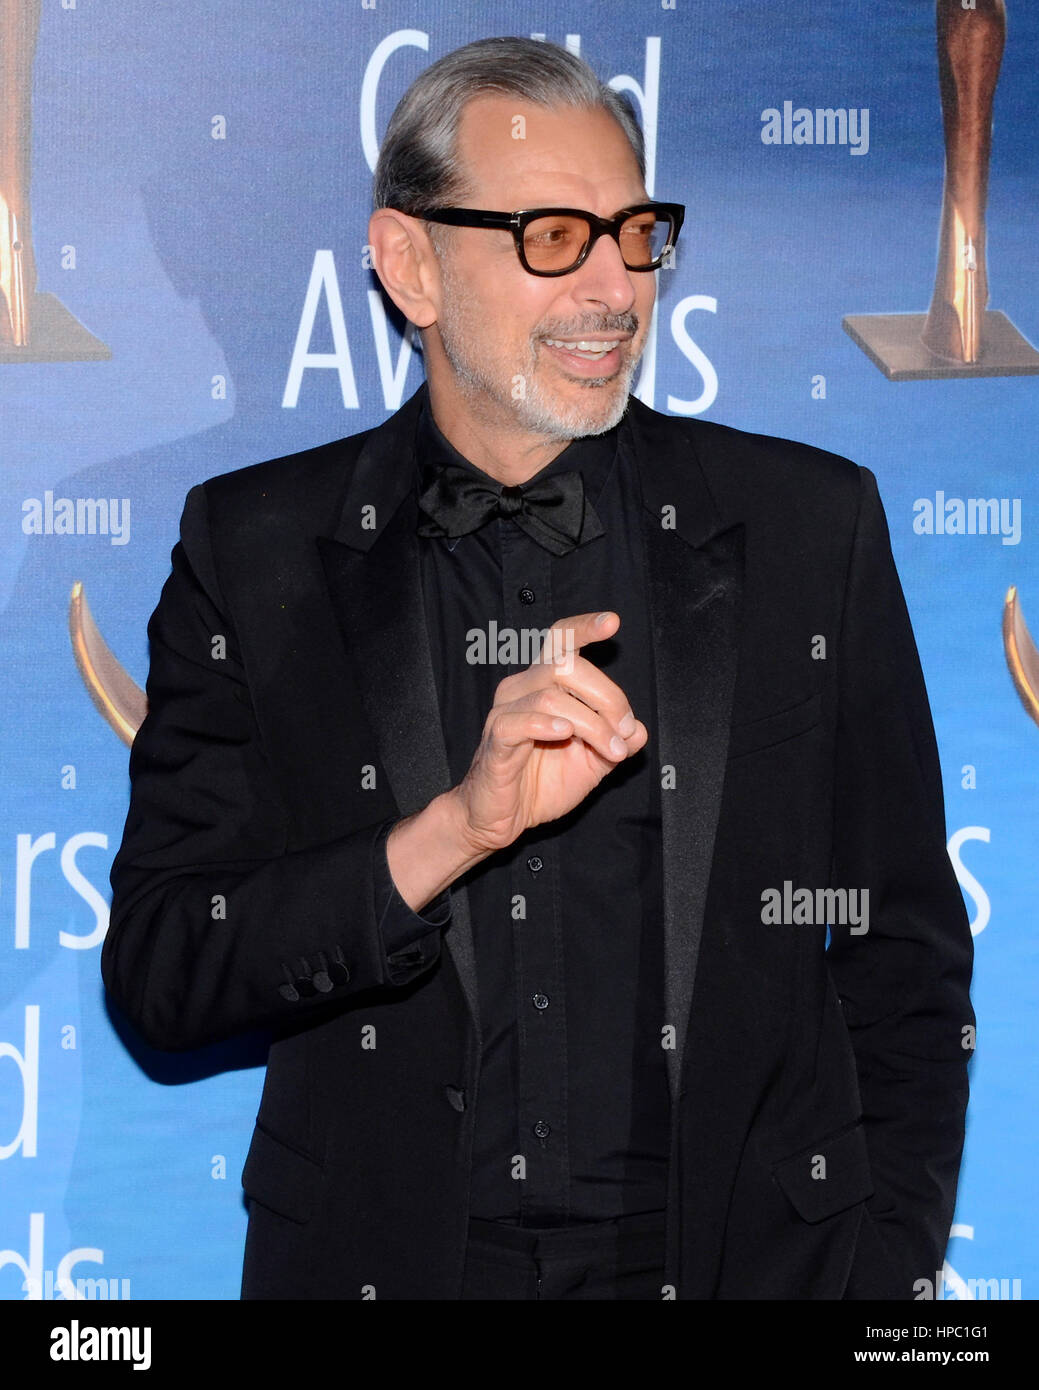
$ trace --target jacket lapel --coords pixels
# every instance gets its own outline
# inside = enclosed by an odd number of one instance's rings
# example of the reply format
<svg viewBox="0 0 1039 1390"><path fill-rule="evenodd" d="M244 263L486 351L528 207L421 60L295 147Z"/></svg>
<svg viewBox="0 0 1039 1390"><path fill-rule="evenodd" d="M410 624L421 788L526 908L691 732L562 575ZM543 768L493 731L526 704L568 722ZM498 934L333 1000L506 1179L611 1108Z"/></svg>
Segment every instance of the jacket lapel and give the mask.
<svg viewBox="0 0 1039 1390"><path fill-rule="evenodd" d="M391 418L369 435L357 459L333 536L316 538L329 591L369 724L375 735L378 756L401 816L413 813L451 786L424 611L417 532L418 515L412 487L415 433L425 385ZM453 914L445 939L472 1017L478 1041L480 1036L475 963L468 900L464 887L452 888ZM416 740L415 731L424 730L426 736Z"/></svg>
<svg viewBox="0 0 1039 1390"><path fill-rule="evenodd" d="M674 1047L665 1053L672 1101L676 1106L680 1093L685 1041L704 924L704 914L726 766L736 668L743 575L744 524L721 520L692 445L676 447L675 425L631 399L626 436L622 430L622 447L631 447L641 483L651 626L656 674L658 747L662 770L661 800L665 954L665 1023L674 1026Z"/></svg>
<svg viewBox="0 0 1039 1390"><path fill-rule="evenodd" d="M674 769L661 792L665 958L665 1022L674 1026L675 1045L666 1055L672 1102L677 1103L727 756L736 665L743 570L744 524L723 521L709 492L693 446L676 447L675 424L631 399L619 446L630 451L643 494L642 520L656 673L658 746L662 765ZM398 412L369 435L357 459L333 536L317 538L330 594L378 752L400 814L408 815L451 786L424 612L412 481L415 433L425 385ZM444 938L468 1005L479 1045L480 1032L474 948L467 893L456 885L452 923ZM414 740L415 729L427 730L427 738Z"/></svg>

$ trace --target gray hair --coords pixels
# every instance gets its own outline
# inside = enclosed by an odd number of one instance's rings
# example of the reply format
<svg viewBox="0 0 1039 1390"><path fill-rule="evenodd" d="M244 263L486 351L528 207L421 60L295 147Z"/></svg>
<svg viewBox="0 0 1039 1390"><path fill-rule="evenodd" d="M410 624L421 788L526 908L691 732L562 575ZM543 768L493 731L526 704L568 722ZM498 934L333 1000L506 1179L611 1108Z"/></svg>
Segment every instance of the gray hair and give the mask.
<svg viewBox="0 0 1039 1390"><path fill-rule="evenodd" d="M434 206L449 205L472 194L457 156L457 131L464 106L481 95L508 95L548 108L561 106L605 110L617 120L632 147L641 176L645 178L645 150L642 132L628 100L605 84L585 61L556 44L519 37L495 37L478 40L445 55L420 73L394 109L381 147L374 178L373 196L375 208L393 208L412 216ZM442 229L427 223L438 251L437 234Z"/></svg>

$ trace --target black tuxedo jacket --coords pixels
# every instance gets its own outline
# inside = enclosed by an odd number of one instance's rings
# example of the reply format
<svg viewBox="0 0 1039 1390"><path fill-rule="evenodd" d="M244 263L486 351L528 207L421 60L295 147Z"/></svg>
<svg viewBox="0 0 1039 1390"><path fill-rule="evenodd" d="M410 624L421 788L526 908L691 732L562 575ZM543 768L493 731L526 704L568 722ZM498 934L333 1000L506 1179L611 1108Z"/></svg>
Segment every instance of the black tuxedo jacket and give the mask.
<svg viewBox="0 0 1039 1390"><path fill-rule="evenodd" d="M655 721L661 747L666 998L662 1029L673 1103L665 1298L905 1298L940 1266L953 1211L967 1094L971 934L946 849L939 765L927 697L873 474L848 460L799 444L658 414L632 398L619 435L640 476L650 599L658 693ZM480 1042L472 934L464 888L455 884L450 925L388 961L375 915L371 850L385 818L414 812L450 785L421 599L413 480L415 427L422 389L376 430L210 479L188 493L169 578L150 623L149 713L131 750L132 802L111 877L115 898L101 967L110 993L152 1046L183 1050L261 1026L274 1031L263 1096L243 1178L250 1205L243 1297L457 1299L461 1288ZM763 893L785 888L868 890L868 931L820 921L763 922Z"/></svg>

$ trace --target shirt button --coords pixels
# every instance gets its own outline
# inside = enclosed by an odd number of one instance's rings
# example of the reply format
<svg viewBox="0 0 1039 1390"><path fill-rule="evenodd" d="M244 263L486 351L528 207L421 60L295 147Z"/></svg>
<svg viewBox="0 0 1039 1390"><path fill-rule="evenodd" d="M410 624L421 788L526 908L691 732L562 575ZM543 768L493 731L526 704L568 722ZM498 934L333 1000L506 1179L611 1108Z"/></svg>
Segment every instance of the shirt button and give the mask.
<svg viewBox="0 0 1039 1390"><path fill-rule="evenodd" d="M444 1090L447 1099L452 1108L461 1113L466 1109L466 1094L464 1089L451 1085L445 1085Z"/></svg>
<svg viewBox="0 0 1039 1390"><path fill-rule="evenodd" d="M551 1127L545 1120L539 1120L533 1126L533 1132L536 1137L543 1140L547 1138L551 1132Z"/></svg>
<svg viewBox="0 0 1039 1390"><path fill-rule="evenodd" d="M527 859L527 866L532 873L537 874L544 866L543 861L540 857L535 855Z"/></svg>
<svg viewBox="0 0 1039 1390"><path fill-rule="evenodd" d="M518 592L519 601L523 604L528 605L535 603L536 598L535 592L529 587L523 587Z"/></svg>
<svg viewBox="0 0 1039 1390"><path fill-rule="evenodd" d="M532 998L532 1002L535 1008L539 1010L546 1010L549 1006L549 1000L548 996L542 993L536 993Z"/></svg>

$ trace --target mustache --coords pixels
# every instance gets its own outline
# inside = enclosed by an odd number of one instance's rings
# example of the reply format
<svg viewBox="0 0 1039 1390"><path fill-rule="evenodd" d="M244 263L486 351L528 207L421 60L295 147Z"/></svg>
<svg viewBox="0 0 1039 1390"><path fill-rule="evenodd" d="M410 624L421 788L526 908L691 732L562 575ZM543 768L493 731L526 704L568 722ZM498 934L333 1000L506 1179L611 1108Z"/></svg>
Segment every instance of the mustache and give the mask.
<svg viewBox="0 0 1039 1390"><path fill-rule="evenodd" d="M556 325L550 330L540 330L536 335L538 339L553 338L571 338L575 337L594 338L596 334L622 334L634 336L638 330L639 322L638 315L630 311L619 315L600 315L593 318L589 316L560 325Z"/></svg>

